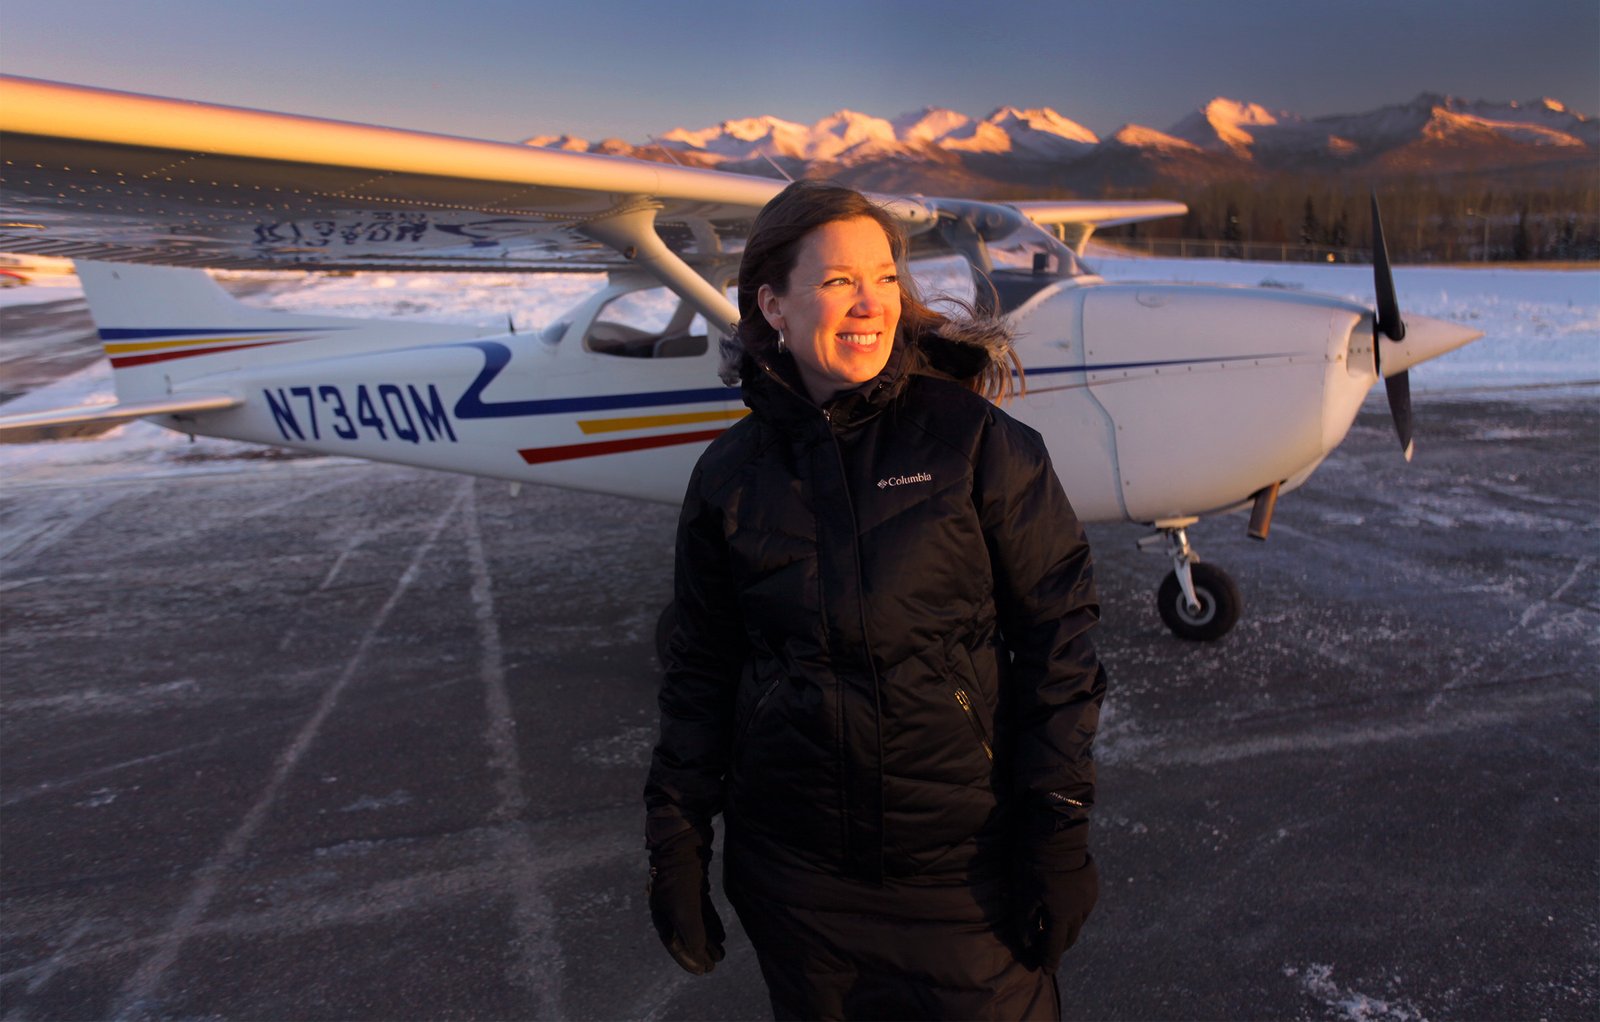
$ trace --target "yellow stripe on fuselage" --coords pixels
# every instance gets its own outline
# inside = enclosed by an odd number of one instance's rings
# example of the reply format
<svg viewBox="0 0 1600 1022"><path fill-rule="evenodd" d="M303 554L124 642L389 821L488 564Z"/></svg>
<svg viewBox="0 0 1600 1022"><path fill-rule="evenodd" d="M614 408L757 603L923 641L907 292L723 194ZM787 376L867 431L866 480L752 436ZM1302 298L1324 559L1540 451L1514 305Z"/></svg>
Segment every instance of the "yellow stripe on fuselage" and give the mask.
<svg viewBox="0 0 1600 1022"><path fill-rule="evenodd" d="M275 338L271 335L227 335L212 337L164 341L147 341L114 343L103 345L107 354L117 355L186 347L212 345ZM295 338L280 338L287 340Z"/></svg>
<svg viewBox="0 0 1600 1022"><path fill-rule="evenodd" d="M602 419L579 420L578 424L583 433L592 434L641 429L654 427L725 421L742 419L749 411L748 407L734 410L698 412Z"/></svg>

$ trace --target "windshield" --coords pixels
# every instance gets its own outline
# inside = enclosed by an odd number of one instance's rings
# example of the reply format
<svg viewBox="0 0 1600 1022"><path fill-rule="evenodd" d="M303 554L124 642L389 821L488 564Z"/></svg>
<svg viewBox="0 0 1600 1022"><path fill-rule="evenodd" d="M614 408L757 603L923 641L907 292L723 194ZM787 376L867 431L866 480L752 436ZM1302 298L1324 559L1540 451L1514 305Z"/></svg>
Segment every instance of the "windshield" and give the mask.
<svg viewBox="0 0 1600 1022"><path fill-rule="evenodd" d="M1007 314L1050 283L1086 273L1071 249L1012 207L989 203L941 198L928 200L937 212L937 221L931 233L941 243L964 258L972 271L975 287L975 303L982 312Z"/></svg>

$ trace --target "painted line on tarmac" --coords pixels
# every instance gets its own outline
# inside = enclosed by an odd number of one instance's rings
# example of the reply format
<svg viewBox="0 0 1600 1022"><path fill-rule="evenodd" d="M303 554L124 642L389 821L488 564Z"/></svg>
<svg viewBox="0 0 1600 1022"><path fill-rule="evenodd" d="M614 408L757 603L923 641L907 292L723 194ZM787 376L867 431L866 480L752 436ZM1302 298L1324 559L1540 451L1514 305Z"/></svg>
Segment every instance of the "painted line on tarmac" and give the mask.
<svg viewBox="0 0 1600 1022"><path fill-rule="evenodd" d="M1577 581L1583 572L1594 563L1594 557L1582 557L1564 583L1548 596L1530 605L1523 613L1518 624L1519 629L1526 628L1532 619L1546 606L1558 602Z"/></svg>
<svg viewBox="0 0 1600 1022"><path fill-rule="evenodd" d="M366 531L360 531L351 537L340 550L329 569L312 594L317 594L325 592L341 572L351 554L371 536ZM301 613L296 613L296 623L288 629L280 640L277 647L280 652L288 651L300 634ZM305 603L299 603L296 609L303 611Z"/></svg>
<svg viewBox="0 0 1600 1022"><path fill-rule="evenodd" d="M562 1018L562 952L553 932L554 908L542 887L536 847L523 816L529 804L523 785L524 772L517 744L516 723L506 683L502 642L495 614L492 581L484 549L475 490L469 489L463 512L464 530L471 576L470 593L480 641L480 676L484 684L487 720L485 738L490 751L497 801L490 818L504 827L499 849L505 876L510 879L514 922L518 936L520 973L515 979L535 996L534 1018Z"/></svg>
<svg viewBox="0 0 1600 1022"><path fill-rule="evenodd" d="M190 938L281 940L325 933L332 928L358 926L394 919L408 912L452 906L479 895L504 894L507 871L499 853L503 839L500 827L483 827L476 830L437 836L446 843L489 839L492 853L469 865L439 870L408 865L398 877L356 887L322 881L311 893L272 908L235 910L234 914L202 920L196 924ZM547 819L529 831L545 835L539 846L547 850L542 862L547 874L582 871L636 857L639 848L625 836L638 811L631 805ZM162 946L165 934L140 937L114 937L87 944L80 936L45 960L0 972L0 985L38 978L42 974L88 967L109 971L118 963ZM320 857L373 854L382 845L416 841L409 837L382 841L354 840L312 850L313 872ZM0 939L15 941L38 934L43 928L29 922L18 924L12 911ZM643 1017L642 1011L617 1017Z"/></svg>
<svg viewBox="0 0 1600 1022"><path fill-rule="evenodd" d="M35 993L55 976L68 962L70 953L83 937L89 932L93 925L92 921L87 919L79 919L63 937L61 946L52 954L50 958L40 965L26 986L26 992L30 994Z"/></svg>
<svg viewBox="0 0 1600 1022"><path fill-rule="evenodd" d="M419 574L420 566L435 546L447 523L459 510L472 489L469 479L431 526L385 603L377 612L336 681L327 689L314 712L281 755L264 790L236 829L228 837L218 851L197 873L188 897L168 925L152 954L138 967L123 986L113 1018L124 1019L142 1016L168 970L176 961L183 945L194 933L225 877L230 873L266 819L288 777L313 742L361 664L384 624Z"/></svg>
<svg viewBox="0 0 1600 1022"><path fill-rule="evenodd" d="M1372 724L1307 720L1303 728L1276 733L1249 735L1245 726L1216 742L1190 743L1161 736L1113 737L1099 746L1096 757L1101 764L1145 768L1224 764L1261 756L1291 756L1353 748L1376 743L1407 742L1483 728L1502 728L1522 718L1541 718L1569 712L1572 707L1591 705L1594 696L1588 689L1566 686L1554 689L1497 693L1493 701L1432 715L1432 702L1423 711L1431 715L1394 720L1392 707ZM1219 725L1211 724L1207 728L1218 733Z"/></svg>
<svg viewBox="0 0 1600 1022"><path fill-rule="evenodd" d="M71 498L45 508L27 507L23 515L33 515L33 520L17 524L13 522L0 537L0 559L5 560L7 574L14 575L28 567L86 523L96 519L122 501L139 499L151 493L153 488L145 487L129 492L102 494L73 494Z"/></svg>

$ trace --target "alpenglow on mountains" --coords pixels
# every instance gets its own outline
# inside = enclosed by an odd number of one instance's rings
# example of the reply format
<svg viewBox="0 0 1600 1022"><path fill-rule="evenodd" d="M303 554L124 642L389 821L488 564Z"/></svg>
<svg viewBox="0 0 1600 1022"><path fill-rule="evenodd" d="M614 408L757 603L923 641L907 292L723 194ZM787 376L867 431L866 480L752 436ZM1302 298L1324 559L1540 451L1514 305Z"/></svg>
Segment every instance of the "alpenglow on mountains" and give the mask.
<svg viewBox="0 0 1600 1022"><path fill-rule="evenodd" d="M1063 187L1083 192L1264 177L1280 173L1360 173L1373 177L1511 169L1592 170L1600 142L1600 119L1571 111L1553 98L1521 102L1470 101L1427 92L1409 101L1363 113L1309 118L1219 96L1163 131L1129 123L1104 139L1053 109L1001 107L982 119L932 106L891 120L843 109L808 126L768 115L734 120L698 130L675 128L642 144L609 139L594 143L569 136L531 138L525 144L612 154L773 176L775 163L793 176L827 176L859 187L975 194L1006 186Z"/></svg>

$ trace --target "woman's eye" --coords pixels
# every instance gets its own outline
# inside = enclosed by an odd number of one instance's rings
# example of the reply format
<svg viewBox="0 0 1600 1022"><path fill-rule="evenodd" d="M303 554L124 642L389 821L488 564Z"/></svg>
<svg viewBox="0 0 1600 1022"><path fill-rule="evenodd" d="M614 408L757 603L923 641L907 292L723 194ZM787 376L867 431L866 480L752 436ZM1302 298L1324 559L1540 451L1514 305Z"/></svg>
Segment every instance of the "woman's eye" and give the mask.
<svg viewBox="0 0 1600 1022"><path fill-rule="evenodd" d="M832 278L825 281L823 286L848 285L850 282L848 278L840 277Z"/></svg>
<svg viewBox="0 0 1600 1022"><path fill-rule="evenodd" d="M880 282L887 284L898 284L898 274L891 274L881 278Z"/></svg>

